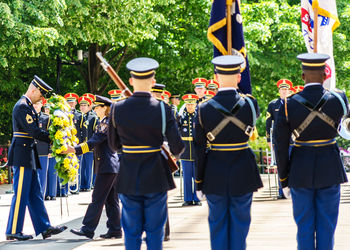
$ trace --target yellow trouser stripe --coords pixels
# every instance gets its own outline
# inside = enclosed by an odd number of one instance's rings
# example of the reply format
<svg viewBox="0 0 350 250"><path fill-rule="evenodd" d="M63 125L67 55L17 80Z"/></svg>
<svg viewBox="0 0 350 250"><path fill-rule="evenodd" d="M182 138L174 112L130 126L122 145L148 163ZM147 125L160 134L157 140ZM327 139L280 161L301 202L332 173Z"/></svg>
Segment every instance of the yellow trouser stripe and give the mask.
<svg viewBox="0 0 350 250"><path fill-rule="evenodd" d="M12 234L14 234L16 233L16 229L18 217L19 210L21 197L23 183L24 173L24 167L20 167L19 182L18 180L17 194L15 208L13 219L12 228Z"/></svg>

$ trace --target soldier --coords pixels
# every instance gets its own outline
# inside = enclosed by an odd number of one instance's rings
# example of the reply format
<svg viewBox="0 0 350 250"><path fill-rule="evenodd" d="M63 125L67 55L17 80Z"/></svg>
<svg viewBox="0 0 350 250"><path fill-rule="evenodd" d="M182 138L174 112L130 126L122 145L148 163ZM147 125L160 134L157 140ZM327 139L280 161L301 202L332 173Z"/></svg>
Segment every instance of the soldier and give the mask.
<svg viewBox="0 0 350 250"><path fill-rule="evenodd" d="M92 136L95 130L96 126L98 122L98 118L94 114L92 110L92 99L88 97L83 95L79 100L80 109L82 113L82 117L81 126L82 127L81 134L81 138L80 143L88 141ZM84 154L82 159L81 168L81 180L80 191L85 192L91 190L93 182L93 152L91 151ZM91 97L91 94L87 95Z"/></svg>
<svg viewBox="0 0 350 250"><path fill-rule="evenodd" d="M44 199L45 197L47 183L48 163L49 146L49 143L43 141L37 140L35 140L37 144L37 148L41 169L37 170L41 186L42 194ZM49 115L46 114L41 111L43 105L47 102L45 98L36 102L33 106L39 117L38 122L39 128L48 131L49 123Z"/></svg>
<svg viewBox="0 0 350 250"><path fill-rule="evenodd" d="M111 109L111 119L108 130L108 142L111 148L115 150L122 148L123 153L120 163L120 170L117 180L117 188L122 204L122 223L125 236L125 249L140 249L142 232L146 231L146 243L148 249L162 249L162 242L164 234L164 226L167 216L167 191L175 187L171 172L161 152L161 146L165 137L167 138L170 150L174 156L178 156L182 151L184 146L179 135L177 126L170 107L152 97L150 92L153 82L155 71L158 67L158 62L150 58L136 58L127 63L131 75L130 82L134 89L134 93L131 97L113 104ZM129 116L132 111L133 115Z"/></svg>
<svg viewBox="0 0 350 250"><path fill-rule="evenodd" d="M121 238L122 234L120 222L120 215L119 200L116 188L116 180L119 169L119 161L118 156L109 149L107 141L107 128L109 120L110 106L113 102L107 98L97 95L94 104L94 109L100 119L100 122L97 126L96 132L93 135L88 141L73 147L68 150L69 153L83 154L94 148L94 163L96 174L97 172L96 183L92 196L92 201L89 205L83 220L83 226L79 229L72 229L71 232L78 235L93 238L95 229L98 225L104 204L106 208L108 233L99 236L103 238Z"/></svg>
<svg viewBox="0 0 350 250"><path fill-rule="evenodd" d="M248 141L253 131L259 112L256 100L249 95L243 97L236 91L241 78L240 71L243 60L240 56L216 56L212 61L215 67L216 74L220 87L218 94L211 99L199 105L195 122L194 142L196 157L196 178L198 197L203 197L202 191L206 196L209 208L209 224L212 249L246 249L246 239L251 221L250 212L253 192L262 186L254 154L248 145ZM207 150L207 140L209 140L210 150Z"/></svg>
<svg viewBox="0 0 350 250"><path fill-rule="evenodd" d="M75 127L77 131L77 137L80 141L81 139L81 126L80 126L82 118L82 113L76 109L76 106L78 102L79 97L77 94L73 93L68 93L63 97L68 101L66 102L70 105L72 114L74 115L73 120ZM72 194L78 194L79 192L79 187L74 186L76 185L70 187L74 190L77 189L76 193L71 191ZM79 167L78 174L78 181L80 184L81 180L81 167ZM81 163L82 159L82 155L78 155L80 156L77 156L80 163ZM66 186L68 187L68 183Z"/></svg>
<svg viewBox="0 0 350 250"><path fill-rule="evenodd" d="M198 98L197 103L199 103L205 100L205 95L206 87L207 83L208 83L206 79L202 78L197 78L192 81L195 87L194 89Z"/></svg>
<svg viewBox="0 0 350 250"><path fill-rule="evenodd" d="M110 99L114 102L121 98L122 98L122 91L118 89L115 89L111 90L107 93L110 95Z"/></svg>
<svg viewBox="0 0 350 250"><path fill-rule="evenodd" d="M170 97L171 105L172 109L175 115L177 116L177 113L178 107L180 103L180 95L178 94L174 94Z"/></svg>
<svg viewBox="0 0 350 250"><path fill-rule="evenodd" d="M164 84L155 83L151 90L151 93L153 97L159 100L162 100L162 97L161 99L165 86Z"/></svg>
<svg viewBox="0 0 350 250"><path fill-rule="evenodd" d="M26 207L28 207L36 235L41 233L44 239L60 233L68 228L66 226L56 227L51 226L44 204L43 197L37 172L37 169L41 169L34 139L40 140L49 143L50 141L48 132L39 128L38 121L38 116L32 104L42 99L45 94L53 89L37 76L35 76L26 92L14 106L12 118L13 124L13 139L9 150L8 165L13 167L14 171L13 182L14 194L12 200L8 222L6 232L6 240L26 240L34 238L30 235L26 235L22 233Z"/></svg>
<svg viewBox="0 0 350 250"><path fill-rule="evenodd" d="M208 90L206 90L205 93L205 99L210 99L216 95L216 93L212 91Z"/></svg>
<svg viewBox="0 0 350 250"><path fill-rule="evenodd" d="M181 206L201 205L201 203L196 195L195 182L194 184L195 174L195 161L194 163L195 155L193 140L194 119L196 112L195 113L197 104L198 96L194 94L187 94L182 97L185 103L186 107L182 115L179 119L179 126L181 133L182 139L185 145L185 151L181 154L180 158L181 164L183 170L184 192L184 202Z"/></svg>
<svg viewBox="0 0 350 250"><path fill-rule="evenodd" d="M168 104L169 104L170 99L171 95L171 93L169 91L165 90L164 90L162 94L162 97L165 103Z"/></svg>
<svg viewBox="0 0 350 250"><path fill-rule="evenodd" d="M280 79L276 84L279 91L279 98L272 101L268 104L268 106L266 114L266 135L267 141L271 150L275 153L275 138L272 138L273 140L271 145L271 134L273 126L273 125L276 121L278 112L280 108L283 104L283 102L286 96L288 96L293 88L293 84L290 80L284 79ZM279 194L277 198L278 199L285 199L280 182L279 183Z"/></svg>
<svg viewBox="0 0 350 250"><path fill-rule="evenodd" d="M277 163L280 180L287 196L289 186L293 204L293 215L298 228L297 237L298 249L333 249L335 231L337 222L340 198L340 184L348 181L346 175L335 139L337 135L337 127L342 117L348 115L348 101L345 94L341 90L327 91L322 85L326 78L325 69L325 61L330 58L327 54L310 54L306 53L296 56L302 62L302 78L306 84L303 91L293 95L286 99L283 106L279 111L274 133L276 138ZM296 141L289 155L289 144L291 136Z"/></svg>
<svg viewBox="0 0 350 250"><path fill-rule="evenodd" d="M207 90L211 91L215 93L214 95L217 94L219 86L219 83L213 79L209 80L208 79L206 86Z"/></svg>

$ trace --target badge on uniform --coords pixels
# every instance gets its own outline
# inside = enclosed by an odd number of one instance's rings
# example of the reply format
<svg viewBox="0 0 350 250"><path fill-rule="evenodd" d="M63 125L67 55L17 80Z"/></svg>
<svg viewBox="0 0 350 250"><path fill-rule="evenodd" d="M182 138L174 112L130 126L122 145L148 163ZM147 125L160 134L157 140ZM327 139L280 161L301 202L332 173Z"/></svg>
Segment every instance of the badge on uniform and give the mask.
<svg viewBox="0 0 350 250"><path fill-rule="evenodd" d="M31 117L28 113L26 116L26 120L28 124L31 124L33 121L32 115Z"/></svg>
<svg viewBox="0 0 350 250"><path fill-rule="evenodd" d="M186 132L187 132L187 128L184 128L183 131Z"/></svg>

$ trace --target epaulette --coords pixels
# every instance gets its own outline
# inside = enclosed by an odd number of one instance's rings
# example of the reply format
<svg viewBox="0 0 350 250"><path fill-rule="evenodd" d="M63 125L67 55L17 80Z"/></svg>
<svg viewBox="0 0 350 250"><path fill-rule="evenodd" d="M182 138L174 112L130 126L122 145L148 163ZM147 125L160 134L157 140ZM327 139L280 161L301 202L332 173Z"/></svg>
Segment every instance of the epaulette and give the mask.
<svg viewBox="0 0 350 250"><path fill-rule="evenodd" d="M332 90L339 93L343 93L343 91L339 89L335 88Z"/></svg>
<svg viewBox="0 0 350 250"><path fill-rule="evenodd" d="M116 100L114 101L117 102L124 100L128 98L128 96L125 96L120 98Z"/></svg>
<svg viewBox="0 0 350 250"><path fill-rule="evenodd" d="M255 99L257 99L255 97L250 94L246 94L244 95L250 98Z"/></svg>

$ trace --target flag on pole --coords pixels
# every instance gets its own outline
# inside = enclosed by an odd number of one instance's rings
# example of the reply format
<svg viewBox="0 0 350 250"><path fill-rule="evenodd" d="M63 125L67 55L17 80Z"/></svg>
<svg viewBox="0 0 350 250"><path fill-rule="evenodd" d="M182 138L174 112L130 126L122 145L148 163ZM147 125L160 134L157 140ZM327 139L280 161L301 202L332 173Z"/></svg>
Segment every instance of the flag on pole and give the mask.
<svg viewBox="0 0 350 250"><path fill-rule="evenodd" d="M314 9L317 9L318 14L317 23L317 49L317 53L329 54L330 59L326 61L326 70L327 78L324 84L325 88L334 89L336 85L334 58L333 57L333 32L340 24L337 14L336 4L336 0L301 0L301 13L302 31L304 39L307 49L309 53L313 53L315 41L314 40L314 29L315 25L314 22L315 18L314 13Z"/></svg>
<svg viewBox="0 0 350 250"><path fill-rule="evenodd" d="M228 55L227 46L227 19L226 15L227 11L227 5L232 7L231 11L232 45L232 55L238 55L244 58L245 62L242 66L241 73L241 81L239 85L239 89L244 93L251 93L251 83L248 59L244 39L242 21L242 17L240 11L239 1L229 0L214 0L212 4L211 15L208 31L207 35L209 40L213 43L214 47L214 57L222 55Z"/></svg>

